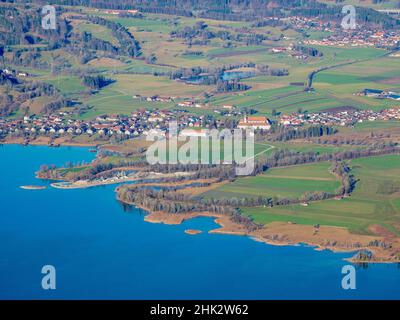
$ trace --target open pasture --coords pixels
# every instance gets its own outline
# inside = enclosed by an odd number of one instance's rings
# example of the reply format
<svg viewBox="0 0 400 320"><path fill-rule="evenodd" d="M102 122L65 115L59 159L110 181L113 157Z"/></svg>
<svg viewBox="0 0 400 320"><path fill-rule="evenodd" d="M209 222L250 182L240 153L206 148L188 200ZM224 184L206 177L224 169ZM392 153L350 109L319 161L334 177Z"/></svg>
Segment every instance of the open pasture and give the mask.
<svg viewBox="0 0 400 320"><path fill-rule="evenodd" d="M395 233L399 234L399 230L393 226L400 224L400 156L396 155L383 156L357 159L352 161L353 173L358 180L355 191L350 197L342 200L329 200L313 202L307 208L300 205L280 206L272 208L242 208L243 212L251 217L257 222L266 224L275 221L285 221L312 225L317 224L346 227L353 232L366 234L370 233L369 226L376 224L380 225Z"/></svg>
<svg viewBox="0 0 400 320"><path fill-rule="evenodd" d="M222 186L203 196L210 198L233 198L235 197L239 199L245 197L249 198L266 197L277 197L282 198L287 197L292 198L299 197L307 192L317 191L334 192L340 185L335 176L329 173L329 163L321 163L315 164L299 166L295 166L284 168L274 168L261 175L254 177L247 177L239 178L233 182Z"/></svg>

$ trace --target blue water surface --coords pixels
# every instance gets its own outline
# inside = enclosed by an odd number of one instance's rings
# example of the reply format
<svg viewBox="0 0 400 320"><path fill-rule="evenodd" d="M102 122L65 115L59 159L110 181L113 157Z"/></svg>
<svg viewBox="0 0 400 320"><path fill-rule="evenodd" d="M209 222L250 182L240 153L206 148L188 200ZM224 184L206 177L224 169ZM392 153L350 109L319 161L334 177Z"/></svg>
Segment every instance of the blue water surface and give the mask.
<svg viewBox="0 0 400 320"><path fill-rule="evenodd" d="M61 165L69 161L89 161L95 156L85 148L59 147L55 148L9 145L0 147L0 299L361 299L400 299L400 270L397 264L380 264L357 267L356 290L343 290L341 286L341 268L348 263L342 259L353 255L319 251L306 246L270 246L242 236L210 234L206 232L218 226L210 218L198 218L176 226L148 223L143 220L145 212L134 208L126 209L115 200L114 186L99 187L87 189L63 190L49 188L45 190L22 190L20 185L39 184L50 185L47 181L35 180L34 173L43 163ZM57 272L57 290L44 291L41 286L42 277L41 270L44 265L53 265ZM184 231L190 228L205 230L201 235L188 235Z"/></svg>

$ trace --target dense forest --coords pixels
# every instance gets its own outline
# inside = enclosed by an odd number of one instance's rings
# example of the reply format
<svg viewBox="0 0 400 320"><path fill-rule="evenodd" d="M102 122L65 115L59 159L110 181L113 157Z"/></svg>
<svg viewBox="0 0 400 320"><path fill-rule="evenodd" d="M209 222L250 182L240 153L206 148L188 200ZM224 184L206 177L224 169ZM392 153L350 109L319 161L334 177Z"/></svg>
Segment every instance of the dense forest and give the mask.
<svg viewBox="0 0 400 320"><path fill-rule="evenodd" d="M0 43L7 46L11 45L42 44L47 46L31 51L27 51L26 49L14 50L12 54L12 58L10 62L17 65L22 63L37 68L48 68L48 65L40 65L41 51L48 50L53 50L59 48L64 48L71 53L82 57L87 60L91 58L96 50L100 50L113 55L122 55L136 58L141 55L141 49L139 43L134 37L126 28L119 24L96 16L89 16L85 18L92 23L103 26L109 29L113 35L118 41L118 46L115 46L108 42L94 37L91 33L85 32L80 33L74 32L69 22L65 19L58 18L57 29L53 30L44 30L41 25L42 16L40 8L26 8L23 10L18 10L10 6L0 7L0 28L2 31L0 34ZM64 12L64 9L60 8L56 11L59 16ZM77 16L73 19L78 19L81 17Z"/></svg>
<svg viewBox="0 0 400 320"><path fill-rule="evenodd" d="M257 18L261 18L270 16L279 17L287 17L295 15L300 15L308 17L314 17L318 16L334 21L342 16L340 5L329 5L313 0L232 0L228 1L224 0L204 0L200 1L196 0L116 0L112 1L104 0L54 0L54 4L90 6L98 8L119 9L138 9L143 12L180 15L185 16L193 16L223 20L242 20L253 21ZM367 23L377 24L387 28L399 26L400 22L389 16L368 8L358 7L357 11L360 21ZM29 1L15 0L9 0L6 2L14 2L25 3ZM32 0L29 2L38 3L46 3L40 0Z"/></svg>

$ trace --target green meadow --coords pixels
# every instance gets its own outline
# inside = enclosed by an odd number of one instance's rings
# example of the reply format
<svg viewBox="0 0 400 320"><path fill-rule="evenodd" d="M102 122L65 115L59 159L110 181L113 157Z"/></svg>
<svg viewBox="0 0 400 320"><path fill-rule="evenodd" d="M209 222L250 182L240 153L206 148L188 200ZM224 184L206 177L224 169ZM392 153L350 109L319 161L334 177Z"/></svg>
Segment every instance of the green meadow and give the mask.
<svg viewBox="0 0 400 320"><path fill-rule="evenodd" d="M78 25L78 30L82 32L86 32L90 33L95 37L108 42L116 46L120 46L118 41L112 34L111 30L110 30L104 26L99 25L88 22L83 22Z"/></svg>
<svg viewBox="0 0 400 320"><path fill-rule="evenodd" d="M351 232L366 234L370 233L368 227L374 224L378 224L399 235L400 231L394 227L400 223L400 156L396 155L383 156L357 159L350 162L353 168L352 172L358 180L355 190L350 197L342 200L329 200L313 202L306 208L300 205L278 206L271 208L242 208L242 212L251 217L257 222L265 224L275 221L290 221L295 223L313 225L317 224L344 227L349 228ZM321 189L319 185L315 184L315 190Z"/></svg>
<svg viewBox="0 0 400 320"><path fill-rule="evenodd" d="M79 77L75 76L61 76L63 75L52 77L45 81L53 85L65 95L68 96L77 96L88 89L83 85L81 84L81 80Z"/></svg>
<svg viewBox="0 0 400 320"><path fill-rule="evenodd" d="M207 159L206 155L208 155L207 163L225 163L223 162L231 163L235 160L239 161L239 160L243 161L249 159L256 159L262 156L269 155L272 153L275 147L271 145L263 143L254 142L254 148L247 148L252 145L247 143L245 138L244 138L241 145L237 144L232 139L229 147L227 140L216 140L201 138L197 138L194 142L188 138L184 139L181 137L178 142L177 149L172 149L172 152L180 151L183 146L189 148L190 146L190 151L186 152L186 156L190 156L191 159L198 159L201 164L204 160L202 159ZM167 153L166 154L167 161L169 158L169 144L159 144L159 151ZM237 158L236 150L241 150L241 154L239 154L240 159ZM193 150L198 153L194 155L189 153ZM207 150L206 146L208 146L208 152L203 150ZM156 152L156 156L158 156L158 152Z"/></svg>
<svg viewBox="0 0 400 320"><path fill-rule="evenodd" d="M207 45L188 45L184 39L170 37L171 32L195 25L198 21L204 21L213 32L228 31L233 35L237 35L241 32L238 28L246 26L255 33L278 36L282 34L296 40L301 39L301 34L291 29L282 31L280 28L272 27L255 28L249 23L172 16L159 14L143 14L142 18L135 17L124 18L102 12L95 9L83 8L83 12L100 16L119 23L127 28L141 44L143 58L153 54L158 58L155 64L149 64L144 60L120 56L114 65L110 60L106 63L92 62L82 65L77 57L62 49L54 50L51 55L45 52L41 55L43 61L63 61L73 67L83 71L93 69L114 80L114 83L101 89L98 93L88 96L86 88L82 86L79 78L68 74L53 76L40 70L29 70L41 80L53 84L68 97L93 107L83 117L87 119L106 113L127 113L142 107L173 108L172 104L151 104L134 100L130 97L136 93L144 96L161 95L175 96L179 99L192 98L204 103L204 93L213 94L209 101L212 106L227 104L256 109L260 114L271 116L273 108L283 114L296 112L300 109L315 112L334 107L351 106L377 110L394 105L398 102L357 96L353 94L367 88L388 89L400 91L400 85L397 72L399 59L385 56L386 51L374 48L316 47L324 53L322 57L310 57L306 60L295 59L287 53L274 54L269 50L276 45L287 46L292 42L285 39L278 43L267 40L260 45L246 45L242 42L230 40L231 48L226 48L226 41L219 38L212 38ZM215 86L190 85L170 80L166 77L155 76L181 67L190 68L198 66L212 68L250 62L267 65L271 67L288 69L290 75L279 77L260 75L241 80L252 88L246 92L216 93ZM90 32L93 36L119 46L111 31L105 27L81 20L74 20L73 27L75 32ZM315 92L305 92L303 86L309 73L322 67L351 63L318 73L314 82ZM207 113L207 110L190 110L195 113ZM98 56L102 57L102 52L98 51ZM191 55L195 51L202 54ZM314 37L323 36L314 33Z"/></svg>
<svg viewBox="0 0 400 320"><path fill-rule="evenodd" d="M331 145L316 144L307 142L287 141L289 142L274 142L270 144L275 147L281 149L287 149L300 152L313 152L321 154L327 153L331 153L340 152L352 149L363 148L358 146L344 145L337 146Z"/></svg>
<svg viewBox="0 0 400 320"><path fill-rule="evenodd" d="M317 90L325 93L352 106L367 109L379 110L383 108L393 107L399 105L398 101L386 99L377 99L369 97L355 96L354 94L367 88L372 89L377 89L389 91L400 92L400 80L398 66L400 62L398 58L384 56L374 59L340 67L330 70L319 72L315 79L314 86Z"/></svg>
<svg viewBox="0 0 400 320"><path fill-rule="evenodd" d="M335 176L329 173L329 163L319 163L315 164L289 167L285 168L274 168L261 175L253 177L247 177L239 178L233 182L222 186L203 195L207 198L234 198L232 197L240 198L244 197L251 198L256 198L260 196L264 197L297 198L307 192L318 191L322 191L334 193L340 185Z"/></svg>

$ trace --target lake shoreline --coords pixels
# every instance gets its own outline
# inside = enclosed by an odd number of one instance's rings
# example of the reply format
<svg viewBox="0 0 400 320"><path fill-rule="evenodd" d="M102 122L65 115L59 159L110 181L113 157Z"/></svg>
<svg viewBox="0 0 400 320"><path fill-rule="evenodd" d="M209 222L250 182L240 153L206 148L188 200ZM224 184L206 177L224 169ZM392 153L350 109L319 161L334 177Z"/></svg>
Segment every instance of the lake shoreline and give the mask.
<svg viewBox="0 0 400 320"><path fill-rule="evenodd" d="M273 222L256 231L249 231L243 226L231 220L231 216L209 212L199 212L178 214L174 214L163 212L153 212L147 208L139 206L133 203L129 203L120 199L117 192L117 200L125 204L130 205L145 211L149 213L144 217L144 221L151 223L159 223L169 225L179 225L186 221L200 217L205 217L214 218L214 221L221 227L209 231L210 234L221 234L247 236L253 240L275 246L295 246L301 244L312 246L316 251L329 250L336 253L356 253L353 257L347 258L344 260L354 263L398 263L400 261L393 258L392 251L386 250L379 247L372 247L367 244L373 241L381 241L386 240L381 236L360 235L352 234L345 228L326 226L320 226L317 230L314 226L302 225L285 222ZM357 253L364 250L373 253L375 259L371 260L357 259ZM400 243L396 243L396 250L400 247Z"/></svg>
<svg viewBox="0 0 400 320"><path fill-rule="evenodd" d="M116 188L117 194L117 198L120 202L137 207L148 212L144 220L151 223L180 224L187 220L205 216L215 218L215 222L222 227L209 231L209 233L239 235L249 236L254 240L277 246L294 245L302 243L315 247L316 250L330 250L334 252L359 252L363 250L373 253L375 259L371 260L360 260L353 257L345 260L355 263L396 263L400 262L393 253L400 252L400 244L398 240L394 238L389 239L381 235L372 236L351 234L347 229L338 227L326 226L320 226L318 229L312 226L300 225L288 222L274 222L264 226L262 229L250 232L243 226L232 221L229 216L225 215L207 212L203 212L180 214L171 214L160 212L152 212L146 208L142 208L132 203L128 203L118 198L118 188ZM127 179L121 179L117 181L101 181L94 183L82 182L65 185L65 182L56 182L51 184L52 187L62 189L83 189L97 186L117 184L128 182L132 182L144 179L155 179L164 177L161 175L142 177L130 177ZM372 247L367 244L376 241L383 242L388 240L393 242L393 250L384 249L380 247Z"/></svg>
<svg viewBox="0 0 400 320"><path fill-rule="evenodd" d="M67 162L91 161L94 156L85 148L72 148L27 147L6 145L2 148L3 187L5 203L2 218L1 230L3 235L12 234L13 246L5 246L3 263L0 267L4 285L14 289L1 295L8 299L40 297L46 299L51 297L60 299L105 298L125 299L130 298L158 299L163 291L171 298L189 297L194 299L207 298L212 293L212 298L253 299L298 298L299 291L308 295L302 298L312 299L325 298L345 299L350 293L343 290L340 284L343 277L341 271L344 265L352 264L344 259L352 257L354 253L335 253L330 250L318 251L307 245L270 245L258 242L264 239L231 236L226 233L207 233L221 227L214 222L215 217L190 220L181 225L170 226L145 222L144 218L149 213L116 201L115 186L60 191L52 188L47 180L38 181L33 174L41 164L46 163L62 166ZM351 291L352 298L385 299L398 298L399 270L395 264L377 264L362 266L356 265L358 290ZM62 271L62 286L54 292L44 292L37 284L38 265L50 264ZM177 182L167 181L180 192L199 194L196 184L184 189L180 187L187 180ZM43 185L49 189L37 192L21 190L20 185ZM184 232L190 230L202 230L203 234L191 235ZM155 190L168 189L157 187L154 182ZM193 290L188 288L188 280ZM77 277L83 281L76 282Z"/></svg>
<svg viewBox="0 0 400 320"><path fill-rule="evenodd" d="M53 143L51 142L52 140L48 137L40 137L35 139L31 141L27 141L21 137L16 137L12 138L7 136L0 144L9 145L36 146L59 147L63 146L68 147L96 147L100 144L89 141L85 141L77 142L69 140L65 138L61 138L55 139Z"/></svg>
<svg viewBox="0 0 400 320"><path fill-rule="evenodd" d="M114 178L97 181L80 180L72 182L60 180L62 182L56 182L51 184L52 187L58 189L83 189L100 186L118 184L122 183L139 181L144 180L152 180L156 181L159 179L177 177L181 176L190 175L191 173L182 172L170 173L144 172L138 172L132 176L119 178ZM159 185L159 183L149 183L148 185ZM40 179L41 177L37 175L36 177ZM166 185L172 185L171 183Z"/></svg>

